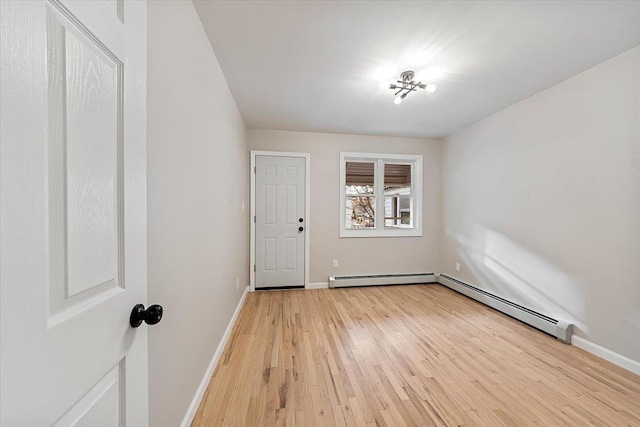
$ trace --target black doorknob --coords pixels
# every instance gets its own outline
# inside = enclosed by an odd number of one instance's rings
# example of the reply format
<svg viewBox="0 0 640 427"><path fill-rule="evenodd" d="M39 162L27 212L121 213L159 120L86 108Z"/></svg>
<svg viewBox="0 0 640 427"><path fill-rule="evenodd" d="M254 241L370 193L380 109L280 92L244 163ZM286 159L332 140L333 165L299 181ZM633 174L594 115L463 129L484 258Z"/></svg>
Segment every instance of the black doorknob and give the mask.
<svg viewBox="0 0 640 427"><path fill-rule="evenodd" d="M303 227L299 227L298 230L300 232L301 232L305 229Z"/></svg>
<svg viewBox="0 0 640 427"><path fill-rule="evenodd" d="M137 304L133 309L130 316L130 324L133 328L137 328L141 325L143 321L149 325L154 325L160 322L162 318L163 314L163 307L159 305L152 305L145 310L144 304Z"/></svg>
<svg viewBox="0 0 640 427"><path fill-rule="evenodd" d="M299 218L299 222L302 223L303 222L303 218Z"/></svg>

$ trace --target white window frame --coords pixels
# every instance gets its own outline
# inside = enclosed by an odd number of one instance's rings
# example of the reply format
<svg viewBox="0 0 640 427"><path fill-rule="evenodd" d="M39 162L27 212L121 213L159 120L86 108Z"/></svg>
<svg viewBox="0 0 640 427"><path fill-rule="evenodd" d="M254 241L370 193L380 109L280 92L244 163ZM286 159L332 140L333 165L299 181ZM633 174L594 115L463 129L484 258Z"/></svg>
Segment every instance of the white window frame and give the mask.
<svg viewBox="0 0 640 427"><path fill-rule="evenodd" d="M423 155L375 153L340 152L340 159L340 234L340 238L367 237L422 237L422 205ZM374 184L375 192L371 196L376 197L375 227L368 229L347 229L345 216L346 208L346 162L374 162ZM413 211L412 220L413 228L384 228L385 209L384 192L384 162L396 164L412 164L411 195L413 199Z"/></svg>

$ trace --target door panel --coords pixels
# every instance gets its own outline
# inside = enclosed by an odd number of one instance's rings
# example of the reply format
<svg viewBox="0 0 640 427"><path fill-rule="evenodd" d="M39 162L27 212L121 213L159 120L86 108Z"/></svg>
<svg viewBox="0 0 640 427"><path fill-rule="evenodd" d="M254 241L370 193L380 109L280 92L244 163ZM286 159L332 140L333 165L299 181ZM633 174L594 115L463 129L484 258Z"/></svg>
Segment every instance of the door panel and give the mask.
<svg viewBox="0 0 640 427"><path fill-rule="evenodd" d="M276 185L270 184L264 184L263 188L264 190L264 223L270 225L274 225L276 222Z"/></svg>
<svg viewBox="0 0 640 427"><path fill-rule="evenodd" d="M298 228L305 228L306 182L305 159L296 157L256 156L256 175L255 180L256 196L256 268L255 283L257 289L265 287L304 286L305 233Z"/></svg>
<svg viewBox="0 0 640 427"><path fill-rule="evenodd" d="M290 271L295 271L297 268L297 257L298 253L297 246L297 238L288 237L285 240L286 255L285 260L285 270Z"/></svg>
<svg viewBox="0 0 640 427"><path fill-rule="evenodd" d="M286 185L285 190L285 223L288 225L296 225L298 217L297 212L298 214L297 185Z"/></svg>
<svg viewBox="0 0 640 427"><path fill-rule="evenodd" d="M51 165L53 170L63 170L63 182L54 184L66 193L66 207L65 224L53 224L53 228L64 227L68 268L67 275L68 295L73 295L110 281L117 283L118 267L119 223L117 219L120 179L118 172L122 165L118 163L119 141L119 80L120 66L102 53L101 49L81 34L63 30L55 32L62 36L55 43L65 44L62 49L53 48L62 54L63 68L49 74L64 73L66 78L63 82L59 104L50 107L65 109L63 127L65 134L63 144L56 146L66 150L66 159L56 152L55 157L57 161ZM50 87L59 83L51 82Z"/></svg>
<svg viewBox="0 0 640 427"><path fill-rule="evenodd" d="M132 329L128 324L130 311L136 303L146 303L146 127L145 114L146 86L146 5L144 1L0 1L2 30L1 46L0 153L1 202L0 273L2 296L0 303L1 328L0 349L0 426L147 426L146 328Z"/></svg>
<svg viewBox="0 0 640 427"><path fill-rule="evenodd" d="M120 148L121 86L121 65L109 56L107 48L90 39L78 26L67 19L57 8L47 7L47 28L49 111L51 116L48 151L49 224L51 315L76 307L108 292L122 283L119 251L122 233L119 215L122 196L119 158Z"/></svg>
<svg viewBox="0 0 640 427"><path fill-rule="evenodd" d="M266 271L275 272L276 268L276 238L266 237L264 239L264 270Z"/></svg>
<svg viewBox="0 0 640 427"><path fill-rule="evenodd" d="M111 370L101 379L52 426L55 427L64 427L68 426L81 427L114 427L122 425L122 418L124 414L121 404L121 387L122 363L119 363L116 367Z"/></svg>

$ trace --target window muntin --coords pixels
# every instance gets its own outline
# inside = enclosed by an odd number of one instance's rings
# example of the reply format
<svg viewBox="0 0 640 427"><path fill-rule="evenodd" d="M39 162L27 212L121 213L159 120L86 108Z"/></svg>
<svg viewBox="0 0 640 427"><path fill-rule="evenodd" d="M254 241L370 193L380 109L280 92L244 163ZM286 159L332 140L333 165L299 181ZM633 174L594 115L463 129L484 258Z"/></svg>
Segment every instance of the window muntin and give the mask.
<svg viewBox="0 0 640 427"><path fill-rule="evenodd" d="M403 155L360 153L341 153L341 177L340 181L341 199L340 237L380 237L403 236L421 236L422 232L419 219L421 215L422 155Z"/></svg>

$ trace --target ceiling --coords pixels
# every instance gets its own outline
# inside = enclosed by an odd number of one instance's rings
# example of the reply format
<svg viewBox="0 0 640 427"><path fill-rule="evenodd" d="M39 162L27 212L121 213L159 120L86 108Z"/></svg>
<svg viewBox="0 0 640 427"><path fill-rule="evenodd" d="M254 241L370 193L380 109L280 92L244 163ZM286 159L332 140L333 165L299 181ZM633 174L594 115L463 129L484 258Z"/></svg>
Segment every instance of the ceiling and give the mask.
<svg viewBox="0 0 640 427"><path fill-rule="evenodd" d="M291 1L196 1L196 7L242 116L249 128L402 136L441 137L471 124L640 44L640 1L475 2ZM399 106L393 103L393 91L379 87L380 81L394 82L408 68L437 85L436 93L412 92Z"/></svg>

